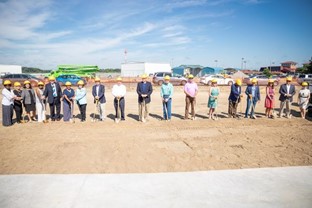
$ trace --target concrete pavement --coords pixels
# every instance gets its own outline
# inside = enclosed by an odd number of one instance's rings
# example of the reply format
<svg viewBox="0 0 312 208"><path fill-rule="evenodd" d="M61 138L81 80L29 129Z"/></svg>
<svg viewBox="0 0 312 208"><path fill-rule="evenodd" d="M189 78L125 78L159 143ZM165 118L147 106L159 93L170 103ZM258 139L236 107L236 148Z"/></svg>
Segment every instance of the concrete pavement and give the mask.
<svg viewBox="0 0 312 208"><path fill-rule="evenodd" d="M134 174L81 174L59 175L55 174L39 175L0 175L0 208L87 208L110 207L117 208L121 207L134 208L175 207L179 208L216 207L290 207L306 208L312 207L312 167L290 167L232 170L176 173Z"/></svg>

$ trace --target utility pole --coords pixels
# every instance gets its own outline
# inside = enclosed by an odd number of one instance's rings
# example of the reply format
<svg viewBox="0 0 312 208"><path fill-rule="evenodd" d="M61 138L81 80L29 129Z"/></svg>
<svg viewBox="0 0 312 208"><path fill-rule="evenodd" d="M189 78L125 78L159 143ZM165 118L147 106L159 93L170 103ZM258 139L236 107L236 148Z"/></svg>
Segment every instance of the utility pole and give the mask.
<svg viewBox="0 0 312 208"><path fill-rule="evenodd" d="M243 70L243 68L244 58L242 58L241 66L241 70Z"/></svg>
<svg viewBox="0 0 312 208"><path fill-rule="evenodd" d="M127 53L128 53L126 48L124 51L124 63L127 63Z"/></svg>
<svg viewBox="0 0 312 208"><path fill-rule="evenodd" d="M216 67L217 69L218 61L218 60L213 61L216 63Z"/></svg>

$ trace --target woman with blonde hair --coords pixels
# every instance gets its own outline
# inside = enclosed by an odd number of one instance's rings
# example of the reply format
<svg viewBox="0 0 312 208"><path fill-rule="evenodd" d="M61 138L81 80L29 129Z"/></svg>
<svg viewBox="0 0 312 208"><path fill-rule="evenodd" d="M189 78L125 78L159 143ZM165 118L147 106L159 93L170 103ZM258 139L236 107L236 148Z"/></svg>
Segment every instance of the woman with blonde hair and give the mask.
<svg viewBox="0 0 312 208"><path fill-rule="evenodd" d="M311 93L309 89L308 88L308 84L307 82L303 82L302 84L302 88L299 92L298 97L298 104L300 109L301 115L301 117L304 119L305 118L307 106L309 102L310 97L310 93Z"/></svg>
<svg viewBox="0 0 312 208"><path fill-rule="evenodd" d="M266 88L266 92L265 105L265 109L266 107L265 113L268 118L273 118L272 111L274 107L275 102L274 101L275 97L274 84L274 80L270 79L269 78L268 84Z"/></svg>
<svg viewBox="0 0 312 208"><path fill-rule="evenodd" d="M218 80L214 79L212 81L212 86L210 87L209 94L208 104L208 108L210 108L209 111L209 119L213 118L214 120L215 118L213 116L214 113L218 103L217 101L220 91L219 87L217 85L217 81Z"/></svg>

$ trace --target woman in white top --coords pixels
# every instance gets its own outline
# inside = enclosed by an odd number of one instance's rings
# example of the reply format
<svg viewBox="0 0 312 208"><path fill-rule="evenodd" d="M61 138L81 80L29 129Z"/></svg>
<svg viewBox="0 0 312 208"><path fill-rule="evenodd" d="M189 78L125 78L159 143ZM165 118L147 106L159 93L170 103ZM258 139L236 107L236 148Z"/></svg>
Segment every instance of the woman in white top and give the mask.
<svg viewBox="0 0 312 208"><path fill-rule="evenodd" d="M308 87L308 83L307 82L303 82L302 84L302 88L299 92L298 97L298 103L301 113L301 117L304 118L305 118L307 105L308 105L310 97L310 90L306 87Z"/></svg>
<svg viewBox="0 0 312 208"><path fill-rule="evenodd" d="M13 111L14 99L21 99L17 97L11 89L12 84L11 81L7 80L5 81L4 82L4 88L2 91L2 125L7 127L8 126L12 126L13 124Z"/></svg>
<svg viewBox="0 0 312 208"><path fill-rule="evenodd" d="M44 83L40 81L39 83L38 81L38 87L35 91L36 103L36 110L38 117L38 122L46 122L46 118L45 113L46 112L45 108L45 104L43 99L42 99L44 88Z"/></svg>

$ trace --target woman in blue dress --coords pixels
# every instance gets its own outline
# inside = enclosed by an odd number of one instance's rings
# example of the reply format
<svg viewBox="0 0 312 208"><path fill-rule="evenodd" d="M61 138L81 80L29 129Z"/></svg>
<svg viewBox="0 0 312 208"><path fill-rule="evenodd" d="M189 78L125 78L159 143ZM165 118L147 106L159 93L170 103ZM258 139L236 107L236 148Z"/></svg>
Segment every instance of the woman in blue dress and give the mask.
<svg viewBox="0 0 312 208"><path fill-rule="evenodd" d="M71 84L70 82L66 82L65 84L66 88L63 92L63 118L64 122L67 122L71 120L72 114L72 110L74 102L73 103L75 96L75 91L71 88Z"/></svg>
<svg viewBox="0 0 312 208"><path fill-rule="evenodd" d="M208 108L210 108L209 111L209 119L213 118L214 120L213 115L217 106L217 99L219 95L220 91L219 87L217 85L217 81L218 80L214 79L212 81L212 86L210 87L209 94L208 104Z"/></svg>

